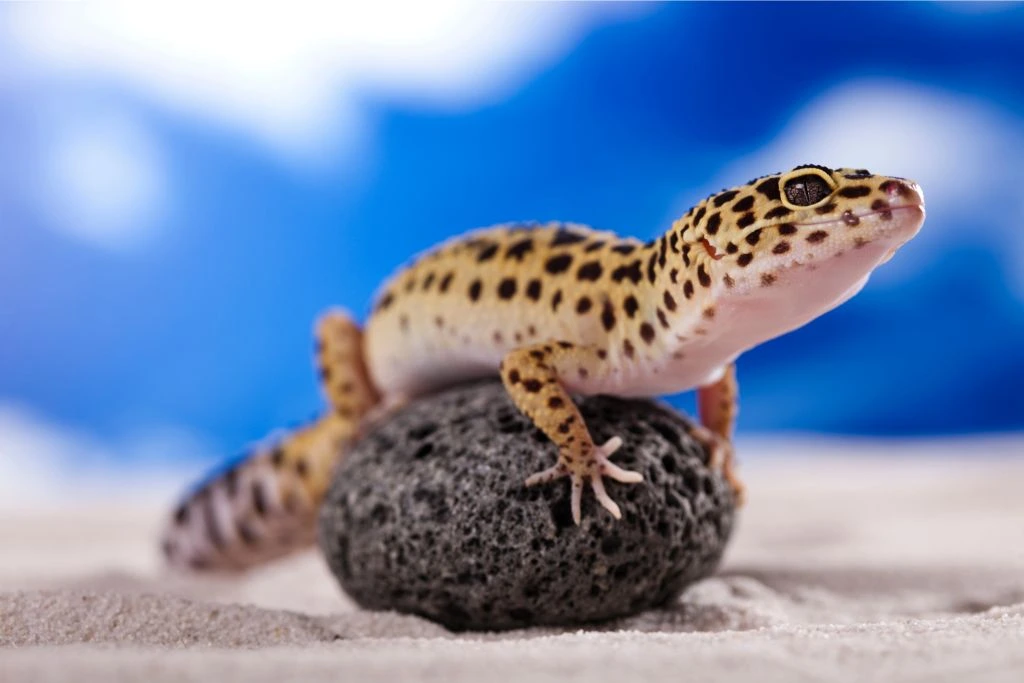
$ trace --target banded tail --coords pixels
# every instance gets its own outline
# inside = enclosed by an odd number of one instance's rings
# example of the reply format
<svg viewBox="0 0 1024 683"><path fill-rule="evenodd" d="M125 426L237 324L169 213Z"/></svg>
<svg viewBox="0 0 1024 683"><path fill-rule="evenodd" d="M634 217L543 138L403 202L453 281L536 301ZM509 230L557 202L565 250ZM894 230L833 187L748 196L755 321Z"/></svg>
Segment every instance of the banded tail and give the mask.
<svg viewBox="0 0 1024 683"><path fill-rule="evenodd" d="M274 445L258 448L220 474L199 486L172 512L162 537L161 548L168 563L175 568L202 571L241 571L311 546L315 540L317 513L338 463L360 432L365 415L380 402L363 363L361 330L345 312L333 311L322 318L316 329L318 365L323 388L331 410L315 422L300 428Z"/></svg>

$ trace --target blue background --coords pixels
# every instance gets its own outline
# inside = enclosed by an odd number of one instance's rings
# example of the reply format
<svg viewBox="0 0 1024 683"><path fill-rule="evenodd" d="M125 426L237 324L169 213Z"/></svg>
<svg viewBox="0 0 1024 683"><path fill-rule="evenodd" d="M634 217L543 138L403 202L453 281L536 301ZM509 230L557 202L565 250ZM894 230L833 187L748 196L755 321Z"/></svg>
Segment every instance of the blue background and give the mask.
<svg viewBox="0 0 1024 683"><path fill-rule="evenodd" d="M1014 136L1024 121L1024 6L971 11L942 4L714 4L650 6L642 11L596 15L564 49L493 100L462 108L431 107L367 90L358 101L369 132L345 159L298 168L237 131L162 105L121 82L70 78L22 79L9 61L0 92L0 401L26 407L52 423L106 440L166 424L189 430L225 454L279 426L305 419L321 405L311 366L311 323L319 311L339 303L363 316L377 283L410 255L452 234L479 226L519 219L566 219L649 238L715 186L749 180L729 174L734 162L769 147L814 99L845 83L878 80L912 92L923 87L992 114ZM1019 136L983 149L982 172L965 176L952 212L924 188L931 212L920 238L909 244L857 298L804 328L749 352L740 361L742 396L741 435L787 430L866 435L934 435L1024 430L1024 200L990 191L1024 177ZM56 230L29 190L45 129L38 112L82 102L124 109L159 139L171 190L147 240L132 249L103 249ZM795 161L861 168L871 160L815 158ZM960 164L932 170L957 187ZM912 176L911 168L871 168L880 173ZM1004 127L976 132L999 138ZM855 99L843 116L858 117Z"/></svg>

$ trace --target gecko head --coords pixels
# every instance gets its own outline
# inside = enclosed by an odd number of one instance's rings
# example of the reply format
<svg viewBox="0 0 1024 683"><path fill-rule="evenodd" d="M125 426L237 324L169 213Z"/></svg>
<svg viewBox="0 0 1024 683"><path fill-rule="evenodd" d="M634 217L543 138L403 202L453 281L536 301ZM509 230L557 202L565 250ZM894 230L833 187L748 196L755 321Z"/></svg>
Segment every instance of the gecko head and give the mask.
<svg viewBox="0 0 1024 683"><path fill-rule="evenodd" d="M787 172L760 177L743 186L712 195L692 209L674 225L686 253L699 260L710 277L704 279L720 297L759 299L786 297L797 315L813 318L853 295L864 283L869 273L918 232L925 218L923 194L916 182L902 178L877 175L863 169L833 169L816 165L804 165Z"/></svg>

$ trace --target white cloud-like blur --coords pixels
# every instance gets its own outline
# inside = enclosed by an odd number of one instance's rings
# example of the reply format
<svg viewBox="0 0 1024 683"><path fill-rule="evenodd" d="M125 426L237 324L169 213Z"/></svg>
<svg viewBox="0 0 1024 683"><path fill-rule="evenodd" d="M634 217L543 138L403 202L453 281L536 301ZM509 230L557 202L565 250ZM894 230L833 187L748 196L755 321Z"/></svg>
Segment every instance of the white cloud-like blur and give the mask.
<svg viewBox="0 0 1024 683"><path fill-rule="evenodd" d="M824 92L795 114L784 128L769 144L727 166L702 192L706 194L769 173L811 162L833 167L867 168L876 173L912 178L922 184L929 216L920 234L898 256L872 276L873 283L893 284L913 276L933 258L937 249L954 248L974 240L990 246L997 240L1006 246L1007 272L1024 273L1024 202L1018 189L1024 185L1024 128L1011 114L965 95L911 83L888 81L851 81ZM1024 296L1024 274L1019 287Z"/></svg>
<svg viewBox="0 0 1024 683"><path fill-rule="evenodd" d="M199 438L179 429L150 430L113 443L104 441L82 431L55 423L30 410L14 404L0 403L0 510L75 508L91 504L140 503L171 506L179 494L201 474L201 468L216 461L211 449Z"/></svg>
<svg viewBox="0 0 1024 683"><path fill-rule="evenodd" d="M307 158L333 148L338 136L351 140L360 130L360 99L379 95L419 106L447 108L475 107L497 100L522 83L525 78L572 47L598 10L563 4L446 2L422 3L333 3L311 7L282 4L218 5L112 3L10 7L6 20L12 41L36 68L73 78L126 87L167 108L208 120L248 135L287 156Z"/></svg>
<svg viewBox="0 0 1024 683"><path fill-rule="evenodd" d="M152 234L155 227L150 217L166 209L169 184L160 146L154 135L135 118L116 111L80 111L73 117L62 115L42 144L43 149L37 161L39 174L34 190L40 194L33 199L52 224L60 226L67 234L104 247L119 249L137 246Z"/></svg>
<svg viewBox="0 0 1024 683"><path fill-rule="evenodd" d="M639 10L620 6L525 3L473 3L449 1L424 3L340 3L297 6L279 3L245 5L104 3L11 5L3 8L1 32L6 39L7 74L0 63L0 88L6 79L24 88L59 93L59 107L50 106L41 123L42 150L31 150L42 170L29 191L53 228L98 246L116 249L144 244L170 195L161 139L123 102L120 110L97 110L82 92L124 93L179 116L189 117L250 140L281 160L303 167L342 163L372 141L373 131L365 112L374 99L420 108L463 110L498 101L536 72L569 50L595 21Z"/></svg>

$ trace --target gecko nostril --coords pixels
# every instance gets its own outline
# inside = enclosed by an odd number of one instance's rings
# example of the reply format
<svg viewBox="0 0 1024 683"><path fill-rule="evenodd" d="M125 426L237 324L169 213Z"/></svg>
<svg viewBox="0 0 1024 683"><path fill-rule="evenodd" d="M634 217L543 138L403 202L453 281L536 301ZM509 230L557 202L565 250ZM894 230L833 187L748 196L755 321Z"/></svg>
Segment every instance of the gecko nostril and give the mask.
<svg viewBox="0 0 1024 683"><path fill-rule="evenodd" d="M899 197L903 196L909 192L908 186L903 182L895 180L888 180L880 185L880 189L887 194L894 197Z"/></svg>

